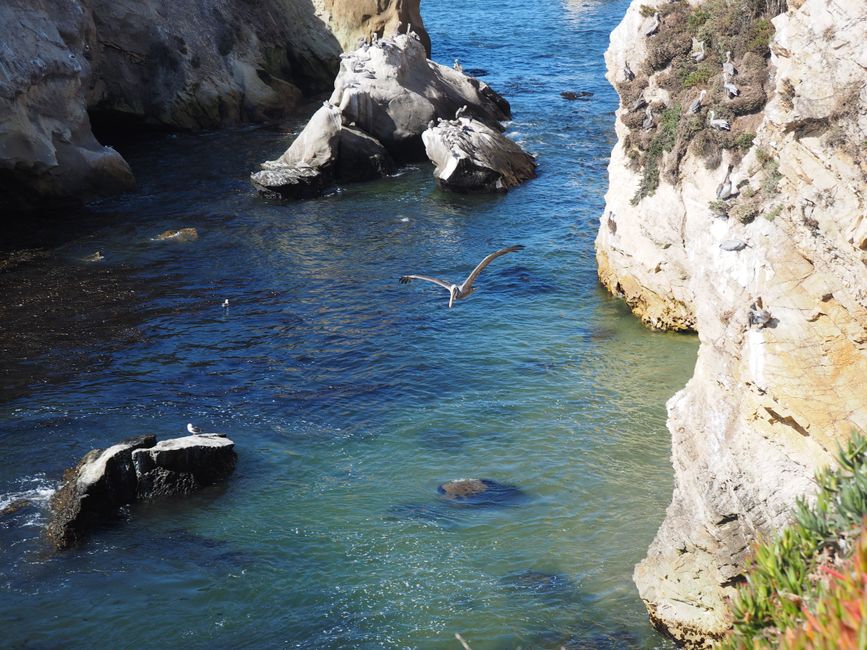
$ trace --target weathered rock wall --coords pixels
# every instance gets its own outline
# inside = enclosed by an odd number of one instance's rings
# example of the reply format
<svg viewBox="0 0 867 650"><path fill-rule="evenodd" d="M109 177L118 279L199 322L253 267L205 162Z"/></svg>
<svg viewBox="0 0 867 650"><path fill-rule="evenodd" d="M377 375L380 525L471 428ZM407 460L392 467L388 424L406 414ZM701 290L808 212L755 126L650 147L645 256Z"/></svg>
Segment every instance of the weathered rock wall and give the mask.
<svg viewBox="0 0 867 650"><path fill-rule="evenodd" d="M652 327L696 330L701 343L693 379L668 402L675 484L672 503L645 560L636 567L634 578L654 623L683 642L700 646L729 627L728 598L741 575L750 544L760 535L770 536L788 521L795 498L811 492L814 470L830 461L838 443L854 431L867 432L867 122L867 6L859 0L790 0L788 11L773 19L774 33L764 89L769 101L757 115L732 115L732 132L756 134L748 150L722 149L714 167L694 144L682 151L675 146L659 161L663 170L657 190L632 204L644 175L626 146L641 128L630 115L631 96L618 111L616 144L609 168L610 187L596 245L601 281L630 304L637 316ZM645 37L650 16L641 16L641 4L664 4L635 0L614 33L606 56L609 80L623 92L625 61L638 78L647 74L644 98L671 107L675 94L665 82L668 67L653 69L648 62L654 38L674 40L664 16L657 36ZM726 110L727 100L720 92L722 51L708 57L713 75L706 81L708 107ZM717 191L731 163L735 198L717 201ZM744 243L742 250L727 250L722 242ZM670 175L674 155L682 155L676 173ZM692 1L690 11L711 4ZM735 65L746 65L735 51Z"/></svg>
<svg viewBox="0 0 867 650"><path fill-rule="evenodd" d="M129 128L144 124L187 129L211 128L248 121L275 121L295 110L304 95L324 91L331 86L343 48L374 33L390 32L409 23L425 38L417 0L385 2L338 0L267 0L255 3L221 0L212 3L145 0L11 0L0 5L0 21L7 36L0 44L0 208L19 209L131 187L134 179L127 165L115 150L101 146L91 131L91 116Z"/></svg>

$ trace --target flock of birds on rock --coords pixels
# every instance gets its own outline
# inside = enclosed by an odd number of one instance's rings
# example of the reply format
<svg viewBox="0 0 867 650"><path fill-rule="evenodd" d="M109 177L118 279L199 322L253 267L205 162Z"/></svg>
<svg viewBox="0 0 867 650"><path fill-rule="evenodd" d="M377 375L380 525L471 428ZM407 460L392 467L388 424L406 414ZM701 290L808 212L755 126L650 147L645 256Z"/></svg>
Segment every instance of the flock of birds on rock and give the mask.
<svg viewBox="0 0 867 650"><path fill-rule="evenodd" d="M738 74L731 57L731 52L727 51L725 60L722 64L723 88L730 100L740 95L740 90L732 79ZM642 123L643 130L652 130L655 125L652 109L647 100L642 95L629 108L630 112L645 108L645 117ZM698 63L704 61L707 56L705 41L692 37L692 50L689 55L693 62ZM730 121L722 118L717 118L715 113L712 109L708 114L708 122L711 128L728 131L732 130ZM643 34L648 38L658 34L662 21L660 13L655 11L650 22ZM688 105L687 114L697 114L701 111L707 91L703 89L698 96ZM628 60L624 60L622 72L625 80L630 81L635 80L635 74L629 64Z"/></svg>

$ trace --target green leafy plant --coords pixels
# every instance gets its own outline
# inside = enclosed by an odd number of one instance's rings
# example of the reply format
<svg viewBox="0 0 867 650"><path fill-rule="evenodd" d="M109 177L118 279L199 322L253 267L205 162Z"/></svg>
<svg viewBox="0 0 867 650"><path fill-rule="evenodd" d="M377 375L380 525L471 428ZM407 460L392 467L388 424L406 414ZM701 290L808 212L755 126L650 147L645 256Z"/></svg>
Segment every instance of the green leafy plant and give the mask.
<svg viewBox="0 0 867 650"><path fill-rule="evenodd" d="M676 106L665 110L660 115L656 133L644 155L642 180L636 193L631 200L632 205L636 205L645 197L653 194L659 185L659 163L664 153L671 150L675 144L678 124L681 117L680 107Z"/></svg>
<svg viewBox="0 0 867 650"><path fill-rule="evenodd" d="M854 433L846 448L840 451L838 468L821 470L816 477L818 491L814 506L799 499L795 512L795 521L774 540L757 546L746 580L746 586L740 589L734 603L734 623L732 631L718 646L725 649L798 648L867 648L867 614L864 588L867 584L867 535L864 522L867 515L867 439Z"/></svg>

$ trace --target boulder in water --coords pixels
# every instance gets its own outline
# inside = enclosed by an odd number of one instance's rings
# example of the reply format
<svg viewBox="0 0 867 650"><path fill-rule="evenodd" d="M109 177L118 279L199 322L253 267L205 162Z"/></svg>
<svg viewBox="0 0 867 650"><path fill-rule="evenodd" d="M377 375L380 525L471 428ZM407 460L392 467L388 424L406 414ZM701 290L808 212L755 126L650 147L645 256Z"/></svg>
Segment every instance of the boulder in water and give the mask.
<svg viewBox="0 0 867 650"><path fill-rule="evenodd" d="M251 175L252 184L264 195L292 198L318 196L334 181L360 181L385 176L393 171L395 162L423 161L426 147L421 137L431 120L451 118L460 108L494 134L502 132L500 121L510 119L510 108L508 102L482 82L451 68L428 60L424 46L414 34L400 34L383 39L375 39L344 55L331 98L314 115L286 152L280 158L261 164L262 170Z"/></svg>
<svg viewBox="0 0 867 650"><path fill-rule="evenodd" d="M235 467L234 443L224 436L213 434L201 434L157 443L155 435L147 435L129 439L104 450L96 449L87 453L75 467L66 471L62 485L51 499L49 521L46 527L46 536L57 549L64 549L81 542L93 526L114 516L120 507L131 503L138 499L173 494L186 494L227 477Z"/></svg>
<svg viewBox="0 0 867 650"><path fill-rule="evenodd" d="M535 176L536 160L518 145L498 131L475 119L462 116L454 120L442 121L429 127L422 135L428 157L435 165L434 175L440 187L457 192L502 192Z"/></svg>
<svg viewBox="0 0 867 650"><path fill-rule="evenodd" d="M227 478L234 470L236 459L233 442L221 434L198 434L162 441L151 447L135 450L132 454L132 460L138 480L137 495L139 499L189 493Z"/></svg>
<svg viewBox="0 0 867 650"><path fill-rule="evenodd" d="M128 439L104 450L96 449L87 453L75 467L66 471L62 485L52 497L50 503L51 514L46 529L49 540L60 550L80 542L90 527L114 513L119 506L132 502L136 498L137 480L132 461L132 452L137 449L149 447L156 444L156 436L147 435Z"/></svg>

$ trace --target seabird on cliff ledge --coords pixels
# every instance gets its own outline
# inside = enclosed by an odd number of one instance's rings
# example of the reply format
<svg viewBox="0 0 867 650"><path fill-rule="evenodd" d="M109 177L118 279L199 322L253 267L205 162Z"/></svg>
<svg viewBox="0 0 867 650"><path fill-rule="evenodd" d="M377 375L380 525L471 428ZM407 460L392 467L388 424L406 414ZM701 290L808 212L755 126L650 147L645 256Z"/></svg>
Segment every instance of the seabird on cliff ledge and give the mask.
<svg viewBox="0 0 867 650"><path fill-rule="evenodd" d="M450 293L449 308L451 308L455 300L461 300L467 298L474 290L473 283L482 271L496 258L505 254L513 252L517 252L523 249L524 245L517 245L499 250L486 256L475 268L461 285L451 284L435 278L419 275L410 275L402 276L399 280L401 284L406 284L416 279L431 282L444 288Z"/></svg>

